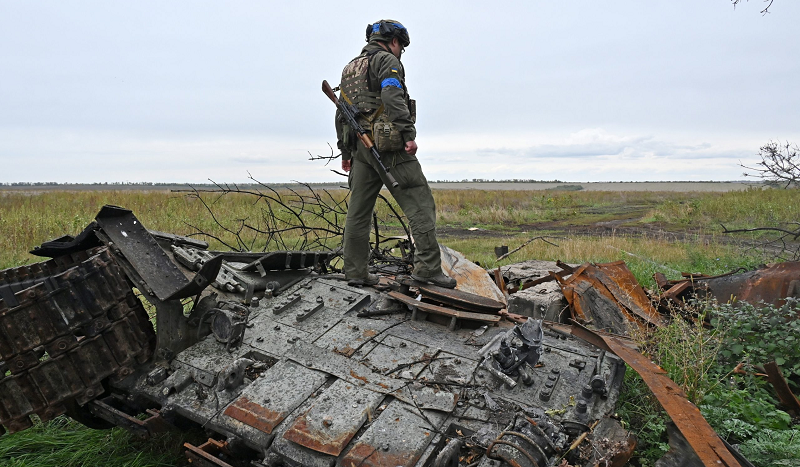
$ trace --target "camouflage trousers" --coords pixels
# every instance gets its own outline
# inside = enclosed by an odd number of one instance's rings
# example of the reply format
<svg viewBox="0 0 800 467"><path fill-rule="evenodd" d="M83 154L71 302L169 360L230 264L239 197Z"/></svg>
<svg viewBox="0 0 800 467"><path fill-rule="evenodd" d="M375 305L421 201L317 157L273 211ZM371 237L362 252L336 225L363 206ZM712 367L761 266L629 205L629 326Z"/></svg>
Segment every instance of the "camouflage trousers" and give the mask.
<svg viewBox="0 0 800 467"><path fill-rule="evenodd" d="M436 214L435 203L429 186L417 159L403 161L394 166L394 155L386 154L383 158L384 164L391 167L391 173L400 185L396 188L392 188L374 158L366 148L359 146L358 150L354 152L348 182L351 191L347 213L344 237L344 269L347 279L359 279L366 278L370 248L369 241L373 213L378 195L381 189L386 186L408 219L416 250L414 257L414 274L423 277L432 277L442 273L440 252L435 230Z"/></svg>

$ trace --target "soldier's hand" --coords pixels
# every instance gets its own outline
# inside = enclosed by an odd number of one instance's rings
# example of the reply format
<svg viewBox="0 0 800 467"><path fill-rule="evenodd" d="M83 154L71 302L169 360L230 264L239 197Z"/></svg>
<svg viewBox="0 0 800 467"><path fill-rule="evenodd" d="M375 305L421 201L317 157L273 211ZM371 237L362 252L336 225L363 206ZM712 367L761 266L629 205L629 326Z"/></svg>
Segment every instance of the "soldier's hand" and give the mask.
<svg viewBox="0 0 800 467"><path fill-rule="evenodd" d="M405 143L405 151L410 155L415 155L418 149L416 142L412 140Z"/></svg>
<svg viewBox="0 0 800 467"><path fill-rule="evenodd" d="M342 170L346 171L344 172L349 172L351 169L351 160L342 160L341 167L342 165Z"/></svg>

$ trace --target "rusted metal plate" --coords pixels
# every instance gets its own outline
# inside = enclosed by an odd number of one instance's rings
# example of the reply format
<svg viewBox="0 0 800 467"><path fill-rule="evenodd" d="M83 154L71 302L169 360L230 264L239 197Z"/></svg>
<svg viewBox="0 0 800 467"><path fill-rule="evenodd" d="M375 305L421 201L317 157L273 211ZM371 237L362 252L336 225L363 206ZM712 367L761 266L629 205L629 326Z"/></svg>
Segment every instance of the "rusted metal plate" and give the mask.
<svg viewBox="0 0 800 467"><path fill-rule="evenodd" d="M448 276L457 280L456 290L460 290L466 292L498 301L505 305L507 301L505 297L494 282L487 273L486 270L465 258L461 253L440 244L442 269Z"/></svg>
<svg viewBox="0 0 800 467"><path fill-rule="evenodd" d="M596 265L600 272L595 275L609 290L616 299L630 311L646 322L653 325L662 326L666 324L663 317L656 311L644 290L628 268L624 261L615 262Z"/></svg>
<svg viewBox="0 0 800 467"><path fill-rule="evenodd" d="M635 322L635 318L624 310L614 299L610 292L603 286L596 287L594 281L579 279L562 286L565 297L570 304L574 319L585 324L590 324L595 328L609 331L620 334L627 334L628 324Z"/></svg>
<svg viewBox="0 0 800 467"><path fill-rule="evenodd" d="M666 374L664 370L642 355L632 342L626 339L600 332L596 332L577 325L571 327L570 333L600 348L611 352L620 357L639 374L659 401L662 406L692 447L705 466L710 467L741 467L722 440L704 418L697 407L689 401L683 391Z"/></svg>
<svg viewBox="0 0 800 467"><path fill-rule="evenodd" d="M430 427L430 422L437 424L441 423L443 416L433 413L426 413L424 418L413 407L396 400L390 403L387 407L345 455L340 462L343 467L373 467L396 466L409 467L414 465L433 438L438 426Z"/></svg>
<svg viewBox="0 0 800 467"><path fill-rule="evenodd" d="M326 381L326 377L324 373L306 368L289 361L281 361L269 369L245 389L241 396L232 402L223 413L227 416L266 433L271 434L274 428Z"/></svg>
<svg viewBox="0 0 800 467"><path fill-rule="evenodd" d="M568 279L558 279L563 292L572 307L576 319L585 323L590 322L596 327L619 334L627 334L627 328L629 324L639 325L643 323L659 326L664 325L664 319L652 305L649 299L623 261L618 261L613 263L597 264L587 263L576 269Z"/></svg>
<svg viewBox="0 0 800 467"><path fill-rule="evenodd" d="M398 292L393 291L387 293L390 297L412 307L416 307L420 310L428 313L432 313L455 318L472 320L490 323L496 323L502 318L498 315L493 315L482 313L477 313L452 309L434 305L419 301Z"/></svg>
<svg viewBox="0 0 800 467"><path fill-rule="evenodd" d="M383 399L383 395L354 385L344 380L337 380L319 396L306 413L297 418L283 436L287 440L321 453L338 456L363 424Z"/></svg>
<svg viewBox="0 0 800 467"><path fill-rule="evenodd" d="M671 300L677 300L678 296L689 288L691 284L688 280L677 284L673 285L666 290L662 296L663 298Z"/></svg>
<svg viewBox="0 0 800 467"><path fill-rule="evenodd" d="M420 292L424 297L436 300L444 304L470 311L481 313L495 313L501 309L505 308L505 304L493 299L456 289L449 289L432 285L423 285L418 287Z"/></svg>
<svg viewBox="0 0 800 467"><path fill-rule="evenodd" d="M788 411L795 416L800 414L800 402L791 390L778 365L774 361L764 365L769 381L775 389L779 399L783 405L787 407Z"/></svg>
<svg viewBox="0 0 800 467"><path fill-rule="evenodd" d="M271 434L273 429L286 417L287 413L274 411L252 401L245 396L241 396L225 409L224 415L234 419L268 434Z"/></svg>
<svg viewBox="0 0 800 467"><path fill-rule="evenodd" d="M800 261L771 264L764 268L737 274L733 274L710 278L695 279L696 287L705 287L719 302L727 302L731 300L743 301L753 304L761 302L782 305L787 297L800 297Z"/></svg>

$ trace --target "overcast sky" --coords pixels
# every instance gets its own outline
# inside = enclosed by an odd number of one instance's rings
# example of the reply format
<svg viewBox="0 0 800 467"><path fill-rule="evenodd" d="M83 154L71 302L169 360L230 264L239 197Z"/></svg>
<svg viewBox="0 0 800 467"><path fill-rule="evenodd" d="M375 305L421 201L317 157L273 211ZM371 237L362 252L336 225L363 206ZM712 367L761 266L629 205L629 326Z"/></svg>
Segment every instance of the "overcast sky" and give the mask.
<svg viewBox="0 0 800 467"><path fill-rule="evenodd" d="M752 0L733 9L730 0L490 2L486 1L318 2L233 1L34 1L0 0L0 182L33 181L82 182L164 182L245 181L249 173L264 182L340 180L323 163L308 161L308 153L329 154L328 143L335 147L332 104L319 90L322 79L338 84L342 67L361 50L366 24L385 17L401 21L410 31L411 43L403 57L410 94L418 101L418 156L429 179L558 179L568 181L725 180L742 179L740 163L755 163L757 148L771 140L800 142L800 1L776 0L768 15L761 15L762 1Z"/></svg>

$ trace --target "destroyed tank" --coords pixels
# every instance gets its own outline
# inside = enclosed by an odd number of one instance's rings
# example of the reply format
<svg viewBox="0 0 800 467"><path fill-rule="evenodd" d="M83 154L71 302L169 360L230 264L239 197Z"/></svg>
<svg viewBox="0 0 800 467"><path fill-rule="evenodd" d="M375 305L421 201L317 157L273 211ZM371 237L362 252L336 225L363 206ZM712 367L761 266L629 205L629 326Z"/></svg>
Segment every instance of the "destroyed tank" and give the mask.
<svg viewBox="0 0 800 467"><path fill-rule="evenodd" d="M124 427L144 438L169 427L200 426L210 435L208 441L198 446L186 443L186 456L197 466L436 466L512 466L595 465L629 455L635 444L613 416L626 366L619 358L560 330L557 325L533 319L510 321L499 313L506 305L492 298L418 283L400 275L383 277L376 287L350 287L340 274L329 274L328 263L336 255L330 251L213 252L200 240L147 230L129 210L107 205L80 235L47 242L32 253L53 259L0 272L0 431L16 432L31 427L33 414L46 421L64 413L92 428Z"/></svg>

